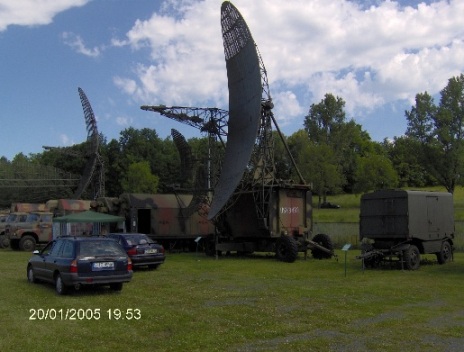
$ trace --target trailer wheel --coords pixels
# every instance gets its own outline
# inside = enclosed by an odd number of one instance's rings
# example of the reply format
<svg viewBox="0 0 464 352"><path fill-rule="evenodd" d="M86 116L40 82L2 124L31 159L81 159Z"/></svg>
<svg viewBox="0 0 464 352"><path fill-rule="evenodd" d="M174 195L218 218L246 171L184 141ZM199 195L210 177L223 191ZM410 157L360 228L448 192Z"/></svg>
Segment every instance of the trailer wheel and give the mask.
<svg viewBox="0 0 464 352"><path fill-rule="evenodd" d="M452 249L450 244L448 241L444 241L441 248L440 252L438 252L436 253L437 259L439 264L444 264L452 259Z"/></svg>
<svg viewBox="0 0 464 352"><path fill-rule="evenodd" d="M411 245L408 249L404 251L404 258L406 269L411 270L417 270L420 266L420 253L418 249L415 245Z"/></svg>
<svg viewBox="0 0 464 352"><path fill-rule="evenodd" d="M320 245L333 252L333 244L331 239L328 235L324 234L316 234L312 240L312 241L317 243ZM311 250L312 254L315 259L328 259L332 257L332 254L326 252L316 248L315 248Z"/></svg>
<svg viewBox="0 0 464 352"><path fill-rule="evenodd" d="M276 258L281 261L290 263L295 261L298 255L298 246L296 241L293 237L287 236L281 236L279 240L277 241L276 246Z"/></svg>

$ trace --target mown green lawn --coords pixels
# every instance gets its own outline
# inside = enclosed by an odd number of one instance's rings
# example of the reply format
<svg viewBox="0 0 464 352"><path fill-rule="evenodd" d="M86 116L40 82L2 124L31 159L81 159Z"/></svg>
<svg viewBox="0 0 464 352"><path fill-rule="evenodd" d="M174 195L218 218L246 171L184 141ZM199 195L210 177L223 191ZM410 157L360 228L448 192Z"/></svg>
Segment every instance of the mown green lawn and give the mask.
<svg viewBox="0 0 464 352"><path fill-rule="evenodd" d="M355 258L359 251L347 251L346 277L344 252L338 251L339 259L319 260L298 258L297 262L289 264L276 261L271 254L241 258L233 256L216 259L194 253L168 254L167 261L156 271L143 270L135 272L133 280L118 294L103 288L82 291L66 296L57 296L50 284L29 284L26 279L26 263L31 254L1 248L0 305L0 351L303 351L460 351L464 343L464 304L462 296L464 273L464 253L457 253L454 261L443 266L436 264L435 256L427 256L419 271L402 271L396 268L387 268L363 271L360 262ZM119 320L109 318L108 311L120 310L123 314ZM75 320L69 320L74 309L81 314L74 314Z"/></svg>

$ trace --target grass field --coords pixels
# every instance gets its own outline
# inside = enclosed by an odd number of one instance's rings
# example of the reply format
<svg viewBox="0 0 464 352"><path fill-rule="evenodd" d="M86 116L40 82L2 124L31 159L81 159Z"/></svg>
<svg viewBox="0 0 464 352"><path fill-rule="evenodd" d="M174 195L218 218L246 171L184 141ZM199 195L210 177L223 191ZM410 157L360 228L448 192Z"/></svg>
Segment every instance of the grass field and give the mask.
<svg viewBox="0 0 464 352"><path fill-rule="evenodd" d="M216 259L193 253L168 254L167 261L156 271L135 271L133 280L118 294L104 288L82 290L68 296L56 296L52 285L28 283L26 279L26 263L31 254L0 249L0 262L2 272L0 279L0 324L1 330L0 351L213 351L456 351L461 351L464 341L464 302L462 298L462 281L464 277L464 253L457 253L454 261L445 265L437 265L434 256L427 256L419 271L406 271L390 268L363 271L360 263L355 257L360 251L347 251L346 272L344 252L337 251L340 259L320 260L298 258L297 262L290 264L276 261L271 254L244 258L232 256ZM114 318L119 309L122 313L120 320Z"/></svg>

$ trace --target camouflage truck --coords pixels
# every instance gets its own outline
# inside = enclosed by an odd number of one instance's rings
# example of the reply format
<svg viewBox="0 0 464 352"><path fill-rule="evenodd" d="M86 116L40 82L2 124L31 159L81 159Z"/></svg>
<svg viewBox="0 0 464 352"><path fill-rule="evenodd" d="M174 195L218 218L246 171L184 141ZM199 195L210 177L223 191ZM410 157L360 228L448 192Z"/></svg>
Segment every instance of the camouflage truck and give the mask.
<svg viewBox="0 0 464 352"><path fill-rule="evenodd" d="M5 248L9 247L10 243L9 235L18 225L26 222L27 213L21 212L10 212L4 222L0 223L0 247Z"/></svg>
<svg viewBox="0 0 464 352"><path fill-rule="evenodd" d="M125 229L129 232L137 232L146 234L154 240L162 244L167 248L174 249L192 249L196 248L196 239L203 238L214 233L214 227L211 222L207 220L207 214L203 211L204 205L201 200L197 202L192 194L145 194L125 193L116 198L105 197L96 200L96 210L102 212L125 217ZM120 231L123 229L113 229L109 231Z"/></svg>
<svg viewBox="0 0 464 352"><path fill-rule="evenodd" d="M53 217L60 215L60 216L87 210L90 208L91 201L86 200L66 199L49 200L45 205L38 208L34 211L29 212L24 222L17 223L8 234L8 238L12 249L17 250L21 250L29 252L34 250L37 244L43 244L47 243L53 239Z"/></svg>
<svg viewBox="0 0 464 352"><path fill-rule="evenodd" d="M14 231L8 234L11 248L15 250L21 250L30 252L34 250L37 244L44 244L49 242L53 238L52 233L52 223L53 213L49 212L31 212L27 214L25 221L26 222L18 223Z"/></svg>
<svg viewBox="0 0 464 352"><path fill-rule="evenodd" d="M398 190L383 190L365 194L361 197L360 218L360 239L362 243L362 253L358 258L363 260L364 266L376 266L385 261L399 261L404 268L411 270L417 270L420 266L420 254L435 254L439 263L443 264L452 259L454 232L454 215L452 194L443 192L409 191L396 189Z"/></svg>

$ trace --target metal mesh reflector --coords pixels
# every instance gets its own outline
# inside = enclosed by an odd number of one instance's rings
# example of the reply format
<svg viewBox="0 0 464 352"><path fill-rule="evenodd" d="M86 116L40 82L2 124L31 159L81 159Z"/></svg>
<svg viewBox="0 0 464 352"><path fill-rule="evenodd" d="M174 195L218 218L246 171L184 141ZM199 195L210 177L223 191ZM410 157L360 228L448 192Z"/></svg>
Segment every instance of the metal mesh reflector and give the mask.
<svg viewBox="0 0 464 352"><path fill-rule="evenodd" d="M221 22L228 80L229 96L229 110L228 137L223 164L219 180L214 191L214 195L208 217L210 220L222 209L236 189L242 178L251 156L258 131L261 112L261 102L262 88L259 61L256 47L247 24L239 12L230 2L226 1L221 5Z"/></svg>

